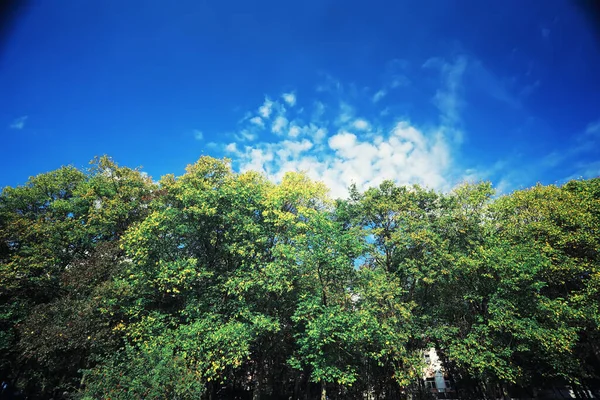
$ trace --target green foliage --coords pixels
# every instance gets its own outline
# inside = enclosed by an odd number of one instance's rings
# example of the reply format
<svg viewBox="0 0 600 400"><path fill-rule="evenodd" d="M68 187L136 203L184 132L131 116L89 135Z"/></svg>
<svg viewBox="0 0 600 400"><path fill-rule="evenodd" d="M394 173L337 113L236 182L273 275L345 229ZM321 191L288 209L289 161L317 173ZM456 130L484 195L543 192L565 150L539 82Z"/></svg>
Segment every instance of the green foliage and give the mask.
<svg viewBox="0 0 600 400"><path fill-rule="evenodd" d="M89 372L84 376L87 380L85 399L109 398L114 399L162 399L167 398L176 399L199 398L205 390L204 386L197 376L194 371L190 370L185 360L174 351L173 345L161 344L161 346L147 346L143 348L128 346L120 353L114 356L110 356L101 366Z"/></svg>
<svg viewBox="0 0 600 400"><path fill-rule="evenodd" d="M29 393L41 396L73 389L79 384L78 369L90 365L92 355L105 353L115 347L117 340L110 333L110 322L99 313L100 300L108 293L107 282L118 268L120 252L114 243L131 222L144 219L149 198L141 198L152 192L154 185L138 171L118 167L108 156L93 160L93 167L86 173L69 166L31 178L26 185L15 188L5 188L0 196L0 237L3 247L0 260L0 370L3 376L20 379L20 385L27 388Z"/></svg>
<svg viewBox="0 0 600 400"><path fill-rule="evenodd" d="M600 378L600 274L599 269L600 179L573 181L561 187L541 185L494 199L490 183L464 184L445 194L415 186L400 187L388 181L362 192L351 187L349 199L330 201L326 187L302 174L288 172L277 185L256 172L234 173L227 161L203 156L180 177L166 175L157 184L138 170L121 167L108 157L99 157L86 172L68 166L30 179L24 186L3 189L0 200L0 372L32 397L138 399L232 398L253 392L253 399L326 396L361 400L368 393L384 398L422 397L423 351L434 346L464 397L496 397L496 389L541 388L555 381L591 385Z"/></svg>

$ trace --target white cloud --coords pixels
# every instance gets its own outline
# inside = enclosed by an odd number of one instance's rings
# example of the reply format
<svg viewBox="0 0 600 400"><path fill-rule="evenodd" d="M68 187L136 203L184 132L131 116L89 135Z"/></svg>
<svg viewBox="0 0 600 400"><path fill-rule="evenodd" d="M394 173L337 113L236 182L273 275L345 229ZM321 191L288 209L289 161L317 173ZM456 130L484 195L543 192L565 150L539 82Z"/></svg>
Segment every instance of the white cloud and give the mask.
<svg viewBox="0 0 600 400"><path fill-rule="evenodd" d="M203 139L203 135L202 131L196 129L196 130L193 131L194 137L195 139L200 141L201 140Z"/></svg>
<svg viewBox="0 0 600 400"><path fill-rule="evenodd" d="M232 135L238 142L247 142L256 140L264 131L262 130L268 123L270 131L280 136L287 137L291 139L304 138L309 138L315 143L321 143L327 135L327 129L320 120L326 110L325 105L319 101L314 101L313 104L314 111L308 122L306 121L307 115L302 108L286 109L280 102L272 101L267 96L265 102L258 111L269 115L269 119L259 116L252 117L252 113L247 113L240 122L242 126L240 130ZM351 112L349 105L342 105L342 109Z"/></svg>
<svg viewBox="0 0 600 400"><path fill-rule="evenodd" d="M276 117L271 127L272 132L278 134L282 134L284 130L287 126L288 124L288 120L284 117L280 115L280 116Z"/></svg>
<svg viewBox="0 0 600 400"><path fill-rule="evenodd" d="M231 153L237 153L238 151L236 143L234 143L232 142L225 146L225 151Z"/></svg>
<svg viewBox="0 0 600 400"><path fill-rule="evenodd" d="M271 115L274 104L273 100L272 102L267 96L263 104L258 110L259 113L263 118L268 119Z"/></svg>
<svg viewBox="0 0 600 400"><path fill-rule="evenodd" d="M301 128L296 125L292 125L289 130L288 133L288 135L293 138L294 138L298 137L301 133Z"/></svg>
<svg viewBox="0 0 600 400"><path fill-rule="evenodd" d="M284 93L282 96L283 100L290 106L293 107L296 103L296 97L294 93L292 92L288 93Z"/></svg>
<svg viewBox="0 0 600 400"><path fill-rule="evenodd" d="M345 197L350 184L354 183L361 189L380 184L384 179L391 179L400 184L408 184L417 183L437 189L450 189L451 150L442 131L433 131L426 134L406 121L397 124L387 134L368 139L359 139L356 135L346 131L341 131L330 137L324 146L316 146L309 140L297 141L285 140L273 143L261 143L253 148L248 147L239 155L240 170L253 169L264 173L273 180L279 180L287 171L304 171L313 179L323 181L331 190L332 197Z"/></svg>
<svg viewBox="0 0 600 400"><path fill-rule="evenodd" d="M327 129L325 128L315 128L317 129L312 129L312 137L315 142L321 142L327 135Z"/></svg>
<svg viewBox="0 0 600 400"><path fill-rule="evenodd" d="M328 142L329 146L332 150L347 154L355 147L357 136L351 133L343 131L331 137Z"/></svg>
<svg viewBox="0 0 600 400"><path fill-rule="evenodd" d="M370 125L368 121L358 118L360 119L356 119L353 123L353 126L355 129L365 131L370 129Z"/></svg>
<svg viewBox="0 0 600 400"><path fill-rule="evenodd" d="M319 120L324 114L326 110L324 103L320 101L316 101L314 104L314 108L312 116L313 121L314 120Z"/></svg>
<svg viewBox="0 0 600 400"><path fill-rule="evenodd" d="M354 109L351 105L345 102L341 102L340 105L339 109L340 111L337 119L336 122L338 125L344 125L354 118L354 113L355 115Z"/></svg>
<svg viewBox="0 0 600 400"><path fill-rule="evenodd" d="M10 129L21 130L25 127L26 122L28 118L28 116L27 115L16 118L14 121L13 119L13 121L9 126Z"/></svg>
<svg viewBox="0 0 600 400"><path fill-rule="evenodd" d="M257 171L263 173L267 174L267 172L264 166L273 160L273 152L267 149L255 148L249 148L247 147L244 155L246 159L246 163L242 165L241 171L244 172L250 170Z"/></svg>
<svg viewBox="0 0 600 400"><path fill-rule="evenodd" d="M378 102L386 96L387 92L385 89L382 89L375 93L372 99L373 102L376 103Z"/></svg>
<svg viewBox="0 0 600 400"><path fill-rule="evenodd" d="M380 184L384 180L392 180L399 184L419 184L438 190L448 190L465 177L477 177L479 172L472 170L462 171L454 164L452 153L460 143L457 139L462 133L459 128L460 114L462 107L462 78L467 66L467 59L463 57L450 64L440 60L427 61L441 71L442 83L434 98L439 110L439 122L431 121L424 123L425 128L412 124L408 118L393 114L391 107L385 109L386 121L396 121L392 123L383 123L378 112L365 114L368 118L357 118L356 103L349 101L352 92L329 76L325 88L319 87L311 110L305 113L296 108L285 109L284 105L291 106L296 102L283 96L282 102L272 101L267 97L259 110L261 122L265 123L268 117L270 130L279 137L262 137L251 145L241 147L231 143L224 148L227 152L234 155L234 165L239 171L253 170L263 173L271 180L279 181L287 171L305 171L310 178L324 182L330 189L333 197L346 197L348 188L353 182L360 190ZM239 135L244 136L251 132L256 132L256 122L247 119ZM319 90L323 90L334 96L333 103L324 104L323 95ZM388 83L378 96L377 102L391 90Z"/></svg>
<svg viewBox="0 0 600 400"><path fill-rule="evenodd" d="M262 127L264 127L264 123L261 117L257 116L256 116L248 120L253 124Z"/></svg>
<svg viewBox="0 0 600 400"><path fill-rule="evenodd" d="M299 158L301 154L311 149L313 146L312 142L306 139L299 141L293 141L285 140L276 149L272 150L275 151L278 158L283 162L289 162ZM282 178L282 175L277 177L278 178Z"/></svg>

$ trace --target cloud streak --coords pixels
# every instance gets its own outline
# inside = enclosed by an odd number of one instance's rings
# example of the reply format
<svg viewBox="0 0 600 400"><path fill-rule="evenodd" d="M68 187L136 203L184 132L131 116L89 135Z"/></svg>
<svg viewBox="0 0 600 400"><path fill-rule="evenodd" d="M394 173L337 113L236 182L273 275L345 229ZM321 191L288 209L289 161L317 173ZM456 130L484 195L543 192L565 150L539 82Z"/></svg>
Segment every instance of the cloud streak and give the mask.
<svg viewBox="0 0 600 400"><path fill-rule="evenodd" d="M600 135L600 118L599 120L590 123L586 126L585 133L588 135Z"/></svg>
<svg viewBox="0 0 600 400"><path fill-rule="evenodd" d="M426 61L423 66L425 68L437 68L440 70L442 83L440 88L436 92L433 98L433 102L440 112L440 117L443 123L449 125L456 125L460 120L460 114L464 104L462 94L463 90L462 81L463 76L467 67L467 61L466 57L462 56L452 62L448 62L438 58L432 58Z"/></svg>
<svg viewBox="0 0 600 400"><path fill-rule="evenodd" d="M27 115L16 118L14 121L13 119L12 123L9 126L10 129L19 130L23 130L28 119Z"/></svg>
<svg viewBox="0 0 600 400"><path fill-rule="evenodd" d="M387 91L385 89L381 89L373 95L372 99L373 103L377 103L381 100L387 95Z"/></svg>

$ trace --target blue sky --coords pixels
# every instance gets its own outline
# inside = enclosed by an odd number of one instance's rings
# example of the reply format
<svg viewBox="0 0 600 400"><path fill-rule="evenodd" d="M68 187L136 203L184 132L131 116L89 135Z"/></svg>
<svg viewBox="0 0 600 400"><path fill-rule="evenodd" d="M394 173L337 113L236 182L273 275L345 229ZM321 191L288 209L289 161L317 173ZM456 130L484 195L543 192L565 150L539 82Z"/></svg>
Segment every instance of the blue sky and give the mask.
<svg viewBox="0 0 600 400"><path fill-rule="evenodd" d="M591 20L570 1L352 1L306 0L301 2L283 1L59 1L34 1L16 18L0 52L0 186L23 184L29 176L69 164L84 168L94 155L109 154L123 165L143 167L155 179L166 173L182 174L186 165L203 155L232 158L236 170L259 169L277 181L285 171L300 169L330 185L334 196L343 196L348 183L366 187L388 179L446 190L465 180L491 180L502 193L541 182L558 184L570 178L600 176L600 41Z"/></svg>

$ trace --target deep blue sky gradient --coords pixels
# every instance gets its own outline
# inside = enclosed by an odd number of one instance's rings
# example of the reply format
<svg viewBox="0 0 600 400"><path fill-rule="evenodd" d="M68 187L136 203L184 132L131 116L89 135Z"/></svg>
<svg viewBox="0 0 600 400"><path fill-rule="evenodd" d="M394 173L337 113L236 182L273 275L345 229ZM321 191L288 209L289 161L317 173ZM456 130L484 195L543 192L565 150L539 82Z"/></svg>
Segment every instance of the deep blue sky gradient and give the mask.
<svg viewBox="0 0 600 400"><path fill-rule="evenodd" d="M423 128L441 123L434 96L442 84L444 66L466 59L467 66L454 93L461 106L458 126L463 140L451 146L454 168L512 189L539 182L552 183L579 176L588 177L600 175L600 128L594 129L600 118L600 42L590 18L570 1L463 1L353 1L310 0L300 1L114 1L32 1L13 23L0 54L0 186L22 184L31 176L69 163L83 168L93 156L106 153L127 166L141 166L156 179L166 173L182 173L185 166L204 154L224 156L223 146L231 142L247 112L256 110L267 96L275 100L283 92L295 92L299 105L320 101L327 105L343 101L351 102L358 116L384 121L404 118ZM405 82L374 104L372 94L401 75ZM256 140L266 142L276 139L267 128ZM318 91L326 83L337 85L337 91ZM195 130L202 130L202 140L195 139Z"/></svg>

